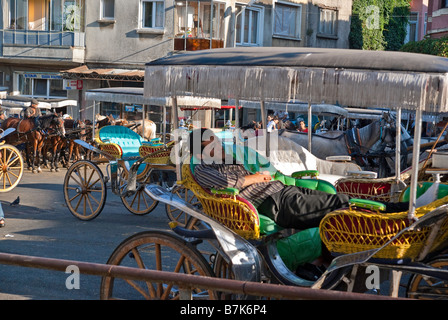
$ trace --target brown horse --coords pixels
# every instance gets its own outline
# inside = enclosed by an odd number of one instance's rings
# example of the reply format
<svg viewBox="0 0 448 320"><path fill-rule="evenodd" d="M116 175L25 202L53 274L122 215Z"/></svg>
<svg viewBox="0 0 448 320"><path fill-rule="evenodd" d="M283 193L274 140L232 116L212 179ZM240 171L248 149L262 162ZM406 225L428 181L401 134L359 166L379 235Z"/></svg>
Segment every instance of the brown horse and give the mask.
<svg viewBox="0 0 448 320"><path fill-rule="evenodd" d="M65 125L66 131L68 131L63 148L69 149L67 155L64 154L64 158L65 166L68 167L72 158L73 154L73 162L77 161L81 159L81 146L73 140L78 139L85 141L90 132L91 137L91 131L87 130L85 121L77 120L67 119L69 120L65 120Z"/></svg>
<svg viewBox="0 0 448 320"><path fill-rule="evenodd" d="M40 163L40 155L44 139L44 138L48 136L48 132L53 130L54 134L65 136L64 120L57 114L51 114L36 118L18 119L20 118L8 118L2 123L1 128L4 130L8 128L14 128L17 130L5 138L6 142L13 145L17 145L25 142L27 146L26 151L26 157L28 165L31 166L32 172L36 172L35 167L37 161L37 171L41 172ZM30 162L29 149L31 148L33 156Z"/></svg>
<svg viewBox="0 0 448 320"><path fill-rule="evenodd" d="M76 139L86 140L87 133L86 127L86 123L80 120L66 119L63 121L66 132L65 137L60 135L52 135L47 138L42 149L43 157L43 165L48 166L47 154L51 153L50 164L50 171L59 171L59 161L61 161L64 167L69 167L73 154L73 162L77 161L81 159L81 146L73 141Z"/></svg>

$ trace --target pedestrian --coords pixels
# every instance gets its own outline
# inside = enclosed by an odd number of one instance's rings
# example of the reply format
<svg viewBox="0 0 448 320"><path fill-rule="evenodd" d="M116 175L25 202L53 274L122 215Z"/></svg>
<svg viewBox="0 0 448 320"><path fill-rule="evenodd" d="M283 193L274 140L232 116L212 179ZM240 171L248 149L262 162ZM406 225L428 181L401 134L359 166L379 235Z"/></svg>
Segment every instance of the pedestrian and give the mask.
<svg viewBox="0 0 448 320"><path fill-rule="evenodd" d="M1 202L0 205L0 228L5 227L5 220L4 213Z"/></svg>
<svg viewBox="0 0 448 320"><path fill-rule="evenodd" d="M267 132L271 132L278 129L278 125L279 121L278 116L273 116L269 122L268 121L267 128Z"/></svg>
<svg viewBox="0 0 448 320"><path fill-rule="evenodd" d="M297 128L297 131L301 132L308 133L308 129L305 125L305 124L304 120L299 120Z"/></svg>
<svg viewBox="0 0 448 320"><path fill-rule="evenodd" d="M280 111L278 115L279 118L278 129L286 129L289 121L289 113L286 111L282 112Z"/></svg>

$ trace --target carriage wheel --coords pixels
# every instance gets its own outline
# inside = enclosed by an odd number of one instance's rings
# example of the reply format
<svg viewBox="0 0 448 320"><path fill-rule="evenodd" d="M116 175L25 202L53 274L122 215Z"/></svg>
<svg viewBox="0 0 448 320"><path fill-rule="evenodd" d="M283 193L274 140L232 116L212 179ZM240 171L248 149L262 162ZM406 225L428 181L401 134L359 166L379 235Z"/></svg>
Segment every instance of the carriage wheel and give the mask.
<svg viewBox="0 0 448 320"><path fill-rule="evenodd" d="M23 170L24 166L23 159L20 152L16 147L9 145L2 145L0 148L0 192L5 192L9 191L13 189L17 186L21 179L23 175Z"/></svg>
<svg viewBox="0 0 448 320"><path fill-rule="evenodd" d="M432 277L419 274L414 274L411 278L408 285L407 292L407 297L415 299L427 299L425 300L433 299L444 300L448 299L448 282ZM448 258L441 258L437 259L427 264L435 268L440 268L446 270L448 269Z"/></svg>
<svg viewBox="0 0 448 320"><path fill-rule="evenodd" d="M146 184L153 183L158 183L154 176L154 171L145 182L137 180L137 191L132 195L127 197L121 196L120 197L123 204L130 212L136 215L145 215L149 213L155 209L158 203L159 202L152 198L144 191ZM125 170L121 171L120 184L121 185L126 182L128 173Z"/></svg>
<svg viewBox="0 0 448 320"><path fill-rule="evenodd" d="M195 248L182 239L166 232L160 231L146 231L134 235L123 241L114 251L106 264L150 270L164 271L196 275L207 276L213 276L213 272L205 260ZM159 300L176 299L180 299L181 295L181 291L177 285L147 281L137 281L133 280L109 277L103 277L101 282L100 295L100 299L146 299L150 300L155 299ZM216 294L212 291L199 288L192 288L192 299L216 299Z"/></svg>
<svg viewBox="0 0 448 320"><path fill-rule="evenodd" d="M100 214L105 204L107 192L103 174L96 164L86 160L80 160L73 164L68 170L64 180L64 196L67 206L72 214L76 217L82 220L92 220Z"/></svg>
<svg viewBox="0 0 448 320"><path fill-rule="evenodd" d="M167 204L165 206L167 215L170 220L178 222L179 226L185 227L190 217L190 216L183 211L175 207L171 206ZM201 206L200 201L196 197L192 191L187 189L184 186L180 185L173 188L171 192L175 194L187 202L197 207Z"/></svg>

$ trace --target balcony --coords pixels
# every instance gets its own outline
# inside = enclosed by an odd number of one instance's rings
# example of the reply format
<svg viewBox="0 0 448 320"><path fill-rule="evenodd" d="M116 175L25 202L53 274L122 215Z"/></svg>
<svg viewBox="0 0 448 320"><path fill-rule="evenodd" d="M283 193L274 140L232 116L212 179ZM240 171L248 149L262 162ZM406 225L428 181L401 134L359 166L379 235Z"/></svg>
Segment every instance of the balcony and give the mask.
<svg viewBox="0 0 448 320"><path fill-rule="evenodd" d="M1 56L6 58L27 59L53 59L59 61L82 63L84 62L85 46L85 32L57 31L25 30L4 30L2 33L2 43L3 47L1 52Z"/></svg>

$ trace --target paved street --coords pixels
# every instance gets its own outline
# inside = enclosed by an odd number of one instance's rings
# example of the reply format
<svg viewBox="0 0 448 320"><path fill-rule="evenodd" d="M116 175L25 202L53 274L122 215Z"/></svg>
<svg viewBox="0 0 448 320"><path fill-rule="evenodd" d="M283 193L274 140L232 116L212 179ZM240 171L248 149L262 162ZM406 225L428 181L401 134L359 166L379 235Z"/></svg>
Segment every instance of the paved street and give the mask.
<svg viewBox="0 0 448 320"><path fill-rule="evenodd" d="M0 198L5 214L6 226L0 229L0 252L49 258L73 260L98 263L105 263L116 246L127 237L141 231L152 229L168 229L168 223L164 205L159 204L157 208L149 214L144 216L137 216L127 211L119 198L112 193L109 188L105 207L101 214L95 219L91 221L82 221L76 218L70 213L65 204L62 187L66 169L62 169L57 173L52 173L46 168L43 173L35 174L26 171L20 183L13 191L0 194ZM95 276L81 275L80 282L80 289L68 290L65 285L66 280L69 275L63 272L13 266L0 265L0 299L8 299L12 300L31 299L93 300L99 298L100 277ZM20 205L12 208L9 203L15 200L20 195ZM106 165L100 165L101 170L106 173Z"/></svg>

